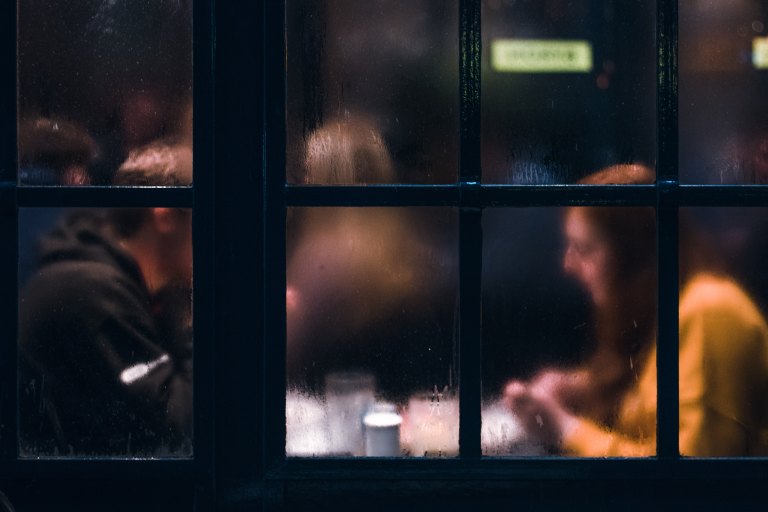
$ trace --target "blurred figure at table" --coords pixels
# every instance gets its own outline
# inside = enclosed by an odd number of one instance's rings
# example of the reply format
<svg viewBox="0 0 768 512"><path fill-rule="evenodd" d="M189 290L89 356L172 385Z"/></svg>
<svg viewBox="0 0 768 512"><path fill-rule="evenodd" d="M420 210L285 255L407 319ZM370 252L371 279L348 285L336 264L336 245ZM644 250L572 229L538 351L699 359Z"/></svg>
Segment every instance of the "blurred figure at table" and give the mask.
<svg viewBox="0 0 768 512"><path fill-rule="evenodd" d="M597 341L592 355L583 366L574 370L550 369L541 372L529 382L510 381L504 389L504 401L526 426L528 433L552 451L581 456L649 456L656 453L656 289L655 217L653 208L575 207L567 209L564 220L567 248L563 267L588 290L593 302ZM681 254L679 385L680 404L679 453L691 456L739 456L768 454L766 432L768 405L768 326L750 297L730 278L714 271L711 264L702 260L707 251L693 251L688 231L683 231ZM653 184L654 172L641 166L613 166L583 179L582 184L626 183L631 184Z"/></svg>
<svg viewBox="0 0 768 512"><path fill-rule="evenodd" d="M439 237L450 221L444 211L378 207L350 208L290 208L287 221L287 287L286 291L288 370L290 382L319 386L324 373L336 369L363 368L375 372L378 382L385 388L405 388L408 378L422 378L424 387L447 384L447 371L440 374L441 380L432 380L431 368L449 337L434 332L436 310L452 312L453 296L445 292L447 300L435 305L435 287L446 285L450 272L455 269L455 249L437 244L448 244ZM331 185L393 182L395 174L389 152L376 125L360 116L329 121L310 135L307 140L305 165L306 183ZM433 338L430 343L413 343L414 332L421 340ZM420 366L420 372L402 369L409 365ZM432 360L422 363L421 356ZM414 355L423 348L424 354Z"/></svg>
<svg viewBox="0 0 768 512"><path fill-rule="evenodd" d="M39 117L21 121L19 128L19 183L25 185L87 185L92 183L88 168L96 159L98 152L97 144L86 131L76 124L63 119Z"/></svg>
<svg viewBox="0 0 768 512"><path fill-rule="evenodd" d="M374 184L391 183L395 181L395 173L389 153L382 135L374 123L362 117L349 117L341 119L331 120L313 132L306 143L303 182L307 184L332 185Z"/></svg>
<svg viewBox="0 0 768 512"><path fill-rule="evenodd" d="M73 210L61 219L50 233L41 239L39 265L20 293L19 322L19 375L20 451L26 456L186 456L191 454L192 416L192 222L190 210L173 208L116 208Z"/></svg>

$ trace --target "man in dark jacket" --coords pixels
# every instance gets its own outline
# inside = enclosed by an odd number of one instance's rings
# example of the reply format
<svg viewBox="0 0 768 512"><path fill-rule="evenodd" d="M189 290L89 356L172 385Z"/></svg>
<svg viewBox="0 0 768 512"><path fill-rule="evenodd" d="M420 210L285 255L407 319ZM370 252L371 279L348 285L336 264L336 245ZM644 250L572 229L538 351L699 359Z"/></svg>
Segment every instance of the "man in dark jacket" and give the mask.
<svg viewBox="0 0 768 512"><path fill-rule="evenodd" d="M192 261L191 211L166 207L74 211L64 218L49 236L42 240L39 267L22 292L20 303L20 449L24 456L78 455L103 456L191 456L192 374L191 285Z"/></svg>

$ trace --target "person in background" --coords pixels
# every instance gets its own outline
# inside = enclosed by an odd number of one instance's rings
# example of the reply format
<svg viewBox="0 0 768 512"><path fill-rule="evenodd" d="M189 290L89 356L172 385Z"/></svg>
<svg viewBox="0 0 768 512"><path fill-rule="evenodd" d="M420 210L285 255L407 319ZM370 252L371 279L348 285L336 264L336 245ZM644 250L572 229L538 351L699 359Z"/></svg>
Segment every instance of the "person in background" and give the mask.
<svg viewBox="0 0 768 512"><path fill-rule="evenodd" d="M417 223L422 219L398 208L296 208L288 210L286 294L288 369L290 382L320 382L322 372L353 366L373 366L382 371L377 376L380 380L399 385L414 372L397 372L395 365L418 364L414 360L406 361L396 353L403 326L430 318L430 293L451 271L450 251L433 250L427 232ZM365 119L354 118L328 122L308 137L305 161L306 182L316 184L391 183L396 179L389 153L376 126Z"/></svg>
<svg viewBox="0 0 768 512"><path fill-rule="evenodd" d="M186 102L181 115L180 126L176 134L151 141L130 150L127 157L116 171L112 181L112 185L125 186L190 186L193 181L193 109L191 97Z"/></svg>
<svg viewBox="0 0 768 512"><path fill-rule="evenodd" d="M395 172L388 149L382 135L373 121L358 116L350 116L346 118L330 120L310 134L306 143L302 182L309 184L338 185L394 183L396 180Z"/></svg>
<svg viewBox="0 0 768 512"><path fill-rule="evenodd" d="M20 445L22 453L38 456L52 455L131 456L191 455L192 416L192 342L191 319L192 230L190 210L172 208L117 208L105 210L75 210L62 219L51 233L42 239L38 269L21 292L19 317L20 335Z"/></svg>
<svg viewBox="0 0 768 512"><path fill-rule="evenodd" d="M126 186L188 186L192 184L193 155L191 146L169 140L163 140L154 142L131 151L125 161L120 165L113 179L113 185Z"/></svg>
<svg viewBox="0 0 768 512"><path fill-rule="evenodd" d="M510 381L504 389L504 402L525 424L528 434L554 452L585 456L650 456L656 453L656 438L655 255L654 214L653 208L573 207L564 216L567 247L563 266L589 291L594 308L597 342L592 358L576 370L546 369L528 382ZM732 456L768 454L768 327L760 311L738 284L699 259L702 250L694 251L688 231L683 230L681 256L679 375L679 451L684 456ZM581 180L586 184L652 184L655 173L641 166L612 166Z"/></svg>
<svg viewBox="0 0 768 512"><path fill-rule="evenodd" d="M381 247L400 247L410 235L407 224L397 211L380 208L350 209L346 208L295 209L289 212L288 225L297 242L290 244L287 266L287 288L286 295L289 360L300 357L307 348L308 336L335 311L344 311L344 323L334 328L350 332L358 331L375 317L384 316L397 305L398 299L412 289L414 277L409 264L400 251L382 251ZM331 185L365 183L385 183L394 181L394 169L387 149L376 127L363 119L331 121L311 134L306 143L305 183Z"/></svg>
<svg viewBox="0 0 768 512"><path fill-rule="evenodd" d="M71 122L61 119L38 117L19 123L19 182L24 185L90 185L91 179L88 169L98 156L98 149L95 142L85 130Z"/></svg>

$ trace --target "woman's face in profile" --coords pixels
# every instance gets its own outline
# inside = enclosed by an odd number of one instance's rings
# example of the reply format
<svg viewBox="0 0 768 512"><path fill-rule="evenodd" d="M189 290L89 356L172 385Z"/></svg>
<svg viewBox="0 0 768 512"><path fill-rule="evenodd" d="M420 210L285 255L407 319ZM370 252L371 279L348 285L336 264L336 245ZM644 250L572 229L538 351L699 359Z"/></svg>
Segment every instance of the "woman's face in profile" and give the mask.
<svg viewBox="0 0 768 512"><path fill-rule="evenodd" d="M587 290L596 306L601 307L607 305L610 297L611 271L614 267L612 253L606 239L589 220L584 208L568 208L565 216L564 231L566 246L563 264L565 272L576 278Z"/></svg>

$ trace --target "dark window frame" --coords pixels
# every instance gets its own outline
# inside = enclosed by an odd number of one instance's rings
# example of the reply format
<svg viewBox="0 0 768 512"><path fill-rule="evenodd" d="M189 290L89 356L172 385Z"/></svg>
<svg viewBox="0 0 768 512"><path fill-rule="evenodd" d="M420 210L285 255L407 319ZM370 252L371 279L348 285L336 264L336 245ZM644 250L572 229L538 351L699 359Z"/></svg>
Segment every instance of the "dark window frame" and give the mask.
<svg viewBox="0 0 768 512"><path fill-rule="evenodd" d="M658 180L654 186L496 186L480 184L479 121L480 0L460 0L460 183L434 186L300 187L285 186L284 80L285 72L284 0L236 1L194 0L194 39L195 185L193 189L19 188L14 181L16 162L15 1L0 5L0 67L6 71L0 81L0 231L0 322L7 337L0 346L0 487L20 509L48 510L53 502L61 509L102 510L106 504L143 505L143 510L245 510L296 505L401 504L425 503L459 511L475 505L558 507L611 505L645 510L670 498L710 508L733 504L749 509L764 506L764 483L768 478L768 459L681 459L677 453L677 293L677 213L680 206L768 206L768 187L680 185L677 176L677 0L657 0ZM150 206L193 206L195 213L195 452L194 460L18 460L16 448L17 211L26 206ZM480 328L481 212L484 207L607 205L654 205L658 212L659 289L658 361L660 398L658 412L658 457L647 459L480 458ZM285 340L285 207L313 205L358 206L452 206L460 209L461 358L461 456L454 460L284 459L284 370Z"/></svg>

